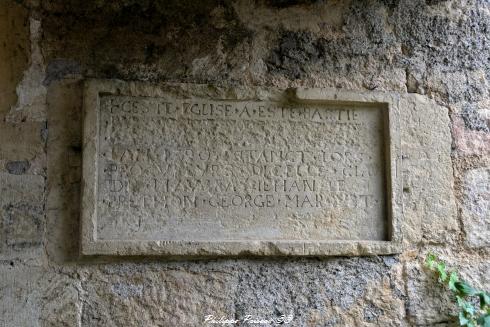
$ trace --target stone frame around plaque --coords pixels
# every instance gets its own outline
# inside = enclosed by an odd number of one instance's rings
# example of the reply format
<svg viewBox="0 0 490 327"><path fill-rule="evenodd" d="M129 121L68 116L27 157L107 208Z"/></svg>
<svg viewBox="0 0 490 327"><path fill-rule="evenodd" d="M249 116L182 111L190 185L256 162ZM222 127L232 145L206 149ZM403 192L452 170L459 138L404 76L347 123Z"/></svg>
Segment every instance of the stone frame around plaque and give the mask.
<svg viewBox="0 0 490 327"><path fill-rule="evenodd" d="M87 80L84 87L83 108L84 116L83 139L83 162L81 220L81 255L130 256L202 257L231 256L340 256L383 255L399 253L407 242L406 238L407 223L403 221L401 161L400 116L400 95L393 93L344 91L336 89L302 88L285 90L256 87L225 87L195 84L168 83L159 85L154 85L141 82L128 82L117 80ZM388 241L330 241L307 240L275 241L268 240L236 241L172 241L118 240L110 241L97 239L97 186L99 115L100 95L109 95L158 97L167 92L185 95L189 94L228 100L274 100L287 98L293 101L308 103L358 105L368 105L378 107L385 111L385 132L386 210L388 225Z"/></svg>

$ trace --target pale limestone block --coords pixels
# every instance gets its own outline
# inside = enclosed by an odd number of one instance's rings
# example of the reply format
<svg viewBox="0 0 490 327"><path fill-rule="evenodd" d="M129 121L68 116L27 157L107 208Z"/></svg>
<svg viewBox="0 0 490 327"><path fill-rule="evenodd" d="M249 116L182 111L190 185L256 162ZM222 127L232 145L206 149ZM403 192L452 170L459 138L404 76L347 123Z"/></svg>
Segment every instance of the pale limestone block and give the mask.
<svg viewBox="0 0 490 327"><path fill-rule="evenodd" d="M490 168L477 168L465 172L464 177L463 194L464 198L462 214L467 246L476 248L481 247L485 247L490 245Z"/></svg>
<svg viewBox="0 0 490 327"><path fill-rule="evenodd" d="M57 274L40 268L23 266L3 265L0 269L0 299L0 325L7 327L27 326L31 327L44 326L80 326L81 306L79 299L79 287L77 282L63 274Z"/></svg>

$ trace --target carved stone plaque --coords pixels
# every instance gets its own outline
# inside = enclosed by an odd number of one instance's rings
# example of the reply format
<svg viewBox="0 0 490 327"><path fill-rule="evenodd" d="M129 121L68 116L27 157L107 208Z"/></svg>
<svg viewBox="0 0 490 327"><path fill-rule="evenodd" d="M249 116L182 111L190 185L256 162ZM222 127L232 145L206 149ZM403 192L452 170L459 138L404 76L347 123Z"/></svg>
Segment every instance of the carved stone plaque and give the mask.
<svg viewBox="0 0 490 327"><path fill-rule="evenodd" d="M392 252L392 170L390 156L390 112L388 103L341 101L306 101L282 91L275 91L229 96L227 92L201 86L184 85L155 87L132 84L93 81L86 89L86 102L84 172L84 236L82 246L85 254L157 254L180 255L293 254L349 254L350 248L363 244L369 249L364 252ZM313 245L317 250L306 250ZM372 251L373 243L379 247Z"/></svg>

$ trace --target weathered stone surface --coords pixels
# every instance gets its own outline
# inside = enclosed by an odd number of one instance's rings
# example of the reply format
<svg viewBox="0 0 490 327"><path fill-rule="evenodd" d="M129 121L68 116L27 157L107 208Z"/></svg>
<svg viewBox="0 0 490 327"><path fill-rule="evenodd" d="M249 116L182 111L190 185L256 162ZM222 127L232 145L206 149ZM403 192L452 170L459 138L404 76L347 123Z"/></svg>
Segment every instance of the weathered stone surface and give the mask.
<svg viewBox="0 0 490 327"><path fill-rule="evenodd" d="M14 106L17 100L16 92L16 87L22 78L23 73L27 66L29 61L29 52L30 48L29 41L29 20L28 22L29 11L20 4L10 1L2 1L0 4L0 121L2 121L5 113L9 111L11 106Z"/></svg>
<svg viewBox="0 0 490 327"><path fill-rule="evenodd" d="M454 180L451 159L451 136L449 128L449 116L446 108L435 105L431 100L419 95L414 95L406 100L402 99L402 108L400 126L402 126L401 140L402 144L402 163L404 180L403 187L403 204L404 216L410 229L420 225L420 230L414 229L413 234L421 233L421 237L427 242L448 243L454 242L457 236L458 228L455 197L453 192Z"/></svg>
<svg viewBox="0 0 490 327"><path fill-rule="evenodd" d="M224 208L213 213L216 206L198 203L191 199L213 200L216 192L203 186L197 191L187 184L174 182L185 177L191 182L196 180L194 175L207 160L196 155L213 154L215 143L221 143L219 153L234 150L233 138L224 131L236 125L235 116L223 125L210 130L220 129L221 133L203 137L208 127L215 120L202 116L202 107L188 105L173 94L179 94L180 98L198 99L213 94L222 100L230 91L211 89L205 86L175 85L166 89L143 84L126 84L119 82L92 82L87 88L89 96L85 101L87 116L86 124L84 225L84 253L155 254L162 248L161 254L237 254L243 251L260 254L288 253L295 254L349 254L384 253L389 250L381 245L356 249L358 243L310 244L306 241L326 241L309 235L306 222L306 234L298 235L305 245L301 251L295 250L295 244L269 242L275 239L268 234L277 226L261 225L258 213L245 209L243 213L251 213L260 232L256 234L235 223L227 227L225 221L230 214ZM389 171L390 189L385 189L392 217L391 234L387 240L409 243L424 239L430 242L452 242L457 234L457 225L454 196L451 191L453 184L448 126L449 118L439 106L422 96L401 96L396 94L340 92L331 90L304 89L296 91L297 102L318 104L333 99L339 103L345 101L388 102L390 107L390 125L385 132L384 140L390 144ZM259 99L273 99L282 96L280 91L244 89L234 89L235 99L254 99L260 93ZM273 134L275 124L271 124L262 138L273 137L266 144L273 147L285 136L284 132ZM163 116L159 122L147 121L141 111L160 110ZM313 136L303 139L295 137L287 142L289 148L296 142L303 142L301 148L308 148L307 142L320 143ZM101 98L101 107L93 107L99 91L109 95L116 91L126 96ZM160 227L154 223L156 218L160 218L179 216L179 228L172 228L172 220L163 219ZM254 147L254 133L247 137L242 131L239 143ZM221 226L212 220L197 229L206 215L219 216ZM188 133L184 124L178 129L171 127L179 121L195 121ZM333 229L337 235L326 239L350 240L334 228L324 230L331 234ZM197 242L206 239L204 234L212 235L217 247ZM298 232L292 225L294 236L289 236L286 229L282 240L296 240ZM267 240L269 244L250 242L239 243L244 234L247 239L258 241ZM169 170L169 174L156 179L162 171L163 163ZM255 131L250 117L247 127L259 136L261 130ZM121 240L120 244L105 242L104 238ZM360 146L349 153L366 153ZM264 118L259 126L270 124L270 118ZM226 169L220 169L220 178L226 178ZM211 170L208 174L211 182L217 179ZM238 181L229 179L239 189L241 176ZM97 239L92 238L91 228L97 231ZM131 128L120 128L118 124L131 124ZM403 184L393 176L403 176L405 180ZM251 110L255 109L257 117L260 113L249 100ZM347 179L349 188L356 189L355 185ZM405 206L399 198L403 189ZM181 190L175 191L173 186L182 184ZM189 170L188 161L198 168ZM293 208L292 212L301 213L303 209ZM214 159L214 165L227 163ZM180 237L174 230L186 231ZM177 158L182 164L171 166ZM234 243L219 243L220 238ZM186 186L190 195L185 202ZM94 183L98 183L96 197L94 191ZM134 112L131 116L124 112L130 109ZM215 115L227 113L216 109ZM131 240L154 240L127 243ZM138 132L124 135L125 130ZM118 209L132 207L136 211ZM182 119L175 114L182 110ZM145 128L138 128L136 124L144 124ZM190 227L182 228L188 220ZM186 241L196 242L192 247ZM199 152L197 148L211 151ZM241 213L235 209L233 216ZM137 96L155 97L142 99ZM232 145L230 149L226 147L227 142ZM109 109L116 113L108 115ZM95 118L100 109L100 118ZM208 142L198 147L199 142ZM273 213L278 218L277 208ZM162 244L157 241L172 241ZM168 103L162 105L164 97ZM164 126L161 136L160 125ZM150 127L155 124L154 133ZM180 136L168 137L176 133ZM98 216L94 215L96 207Z"/></svg>
<svg viewBox="0 0 490 327"><path fill-rule="evenodd" d="M75 80L69 80L62 83L52 82L48 89L48 117L50 124L47 146L47 155L50 159L47 166L47 173L48 177L47 184L46 237L47 241L46 249L50 259L57 262L71 261L78 258L80 233L79 223L80 217L80 201L82 154L81 148L82 120L82 86Z"/></svg>
<svg viewBox="0 0 490 327"><path fill-rule="evenodd" d="M16 92L18 100L16 104L6 116L6 121L18 123L28 121L39 121L44 122L46 119L46 89L43 83L45 73L44 58L41 49L41 22L37 19L30 17L29 24L31 52L30 61L30 65L25 72L23 78L17 86Z"/></svg>
<svg viewBox="0 0 490 327"><path fill-rule="evenodd" d="M274 262L248 263L248 267L239 273L239 282L237 291L236 316L242 317L248 314L257 317L269 317L273 315L290 315L294 317L291 325L298 326L370 326L370 324L388 326L403 326L404 316L404 311L397 287L388 281L392 278L396 281L396 263L392 264L389 259L384 263L379 259L335 259L326 261ZM392 320L398 321L394 325ZM382 298L386 300L384 304Z"/></svg>
<svg viewBox="0 0 490 327"><path fill-rule="evenodd" d="M83 269L81 273L82 287L87 297L82 297L83 305L82 326L156 325L169 326L204 326L205 317L211 315L215 317L243 321L249 316L258 319L276 319L283 315L292 317L291 326L343 325L348 326L405 326L403 301L397 285L391 280L397 280L399 264L396 258L376 259L368 258L354 259L313 260L283 260L270 262L253 260L206 262L185 263L104 265L98 268Z"/></svg>
<svg viewBox="0 0 490 327"><path fill-rule="evenodd" d="M0 139L3 141L0 145L0 171L6 171L13 170L13 174L19 170L15 166L20 164L12 164L12 162L27 162L27 164L22 164L26 169L23 173L44 174L43 168L46 157L44 150L45 144L41 134L43 124L39 123L27 123L18 124L4 123L0 122Z"/></svg>
<svg viewBox="0 0 490 327"><path fill-rule="evenodd" d="M432 249L475 286L488 290L488 246L481 236L470 241L470 235L480 235L485 226L470 232L472 221L481 222L482 211L469 202L470 197L480 203L484 199L479 176L490 163L490 135L484 125L489 122L489 2L476 0L402 0L334 1L292 0L235 1L128 0L122 1L92 0L4 0L0 2L0 152L0 173L8 173L7 163L21 161L31 165L23 175L6 174L0 180L0 190L4 186L15 195L9 217L27 217L25 226L13 226L8 247L3 224L0 236L0 326L107 326L89 317L101 317L103 323L131 326L152 325L172 326L177 325L203 326L202 315L203 301L212 312L234 315L237 311L276 316L275 308L294 313L296 326L403 326L454 327L454 312L444 292L420 266L425 247L436 244ZM118 78L153 82L207 83L229 87L253 88L259 86L271 88L312 87L360 91L379 90L403 94L400 127L402 134L403 211L412 250L395 257L315 260L298 259L169 261L160 258L149 264L134 258L78 258L78 229L81 164L81 86L69 78ZM205 279L209 276L218 290L231 286L222 299L214 297ZM416 102L431 102L414 111L410 93L425 95ZM6 217L4 192L0 194L1 225ZM39 235L36 223L41 213L47 216ZM174 298L158 301L163 289ZM290 249L269 248L270 253L283 254ZM452 201L454 193L458 200L458 221ZM47 176L48 187L32 175ZM140 293L139 278L150 285ZM43 142L48 138L48 159L44 154ZM47 202L36 197L48 189ZM361 249L350 247L349 253L358 254ZM418 125L429 132L419 135ZM87 322L82 323L82 312L86 312ZM184 288L184 296L178 297L179 288ZM45 103L50 106L46 122ZM41 237L43 246L35 245Z"/></svg>
<svg viewBox="0 0 490 327"><path fill-rule="evenodd" d="M40 314L39 300L40 296L37 286L38 280L40 276L39 270L31 267L27 270L2 265L0 268L2 278L0 278L0 293L2 301L0 301L0 321L2 325L11 327L16 326L40 326L39 322Z"/></svg>
<svg viewBox="0 0 490 327"><path fill-rule="evenodd" d="M490 119L483 117L483 110L478 110L478 107L473 105L466 105L463 109L461 115L466 127L471 130L475 130L485 132L487 133L490 132Z"/></svg>
<svg viewBox="0 0 490 327"><path fill-rule="evenodd" d="M0 282L0 323L6 327L30 326L34 327L57 326L80 326L81 304L79 300L79 288L76 281L62 274L57 274L43 269L23 266L17 266L11 265L0 265L0 271L1 275Z"/></svg>
<svg viewBox="0 0 490 327"><path fill-rule="evenodd" d="M37 260L42 250L44 218L43 206L44 196L44 178L40 176L22 175L13 175L5 173L0 173L0 231L1 235L0 254L0 259L32 258Z"/></svg>
<svg viewBox="0 0 490 327"><path fill-rule="evenodd" d="M464 207L462 212L464 228L466 237L466 243L471 247L485 247L490 245L490 168L478 168L467 171L464 176L464 199L463 203Z"/></svg>
<svg viewBox="0 0 490 327"><path fill-rule="evenodd" d="M102 96L98 115L101 122L96 141L99 145L98 154L97 238L101 240L264 240L386 240L387 232L384 148L386 141L384 108L345 106L326 103L321 105L286 103L270 101L225 101L212 98L190 98L169 93L160 97Z"/></svg>
<svg viewBox="0 0 490 327"><path fill-rule="evenodd" d="M407 284L407 315L409 319L414 325L419 326L434 325L438 323L447 323L451 326L457 326L457 315L458 309L454 297L452 297L446 286L442 285L438 282L437 277L433 272L427 270L423 263L424 256L417 257L413 256L414 260L406 261L404 268L404 272ZM490 286L490 280L487 273L489 268L488 258L478 256L474 254L470 255L445 249L437 248L433 248L429 251L436 254L446 262L448 271L456 271L461 279L478 289L487 291Z"/></svg>
<svg viewBox="0 0 490 327"><path fill-rule="evenodd" d="M407 276L407 291L408 300L407 317L416 325L429 325L448 321L456 310L456 306L452 301L448 292L439 284L435 275L426 271L420 262L412 262L406 264L404 269Z"/></svg>
<svg viewBox="0 0 490 327"><path fill-rule="evenodd" d="M430 242L440 243L453 242L458 232L455 197L452 191L454 181L450 156L451 152L449 121L447 110L426 97L419 95L396 95L396 106L400 108L400 115L395 117L399 131L400 149L397 154L401 160L397 167L397 173L401 175L404 181L399 184L402 199L398 201L399 207L395 207L393 213L400 213L399 223L407 244L424 240ZM397 204L395 200L393 204Z"/></svg>
<svg viewBox="0 0 490 327"><path fill-rule="evenodd" d="M119 253L133 254L154 253L159 248L163 248L161 254L237 254L243 251L260 254L274 253L315 254L348 254L385 253L393 250L376 245L377 251L370 245L356 250L357 243L341 243L333 245L329 243L315 243L310 245L307 241L325 241L325 239L308 236L308 224L304 225L306 234L300 236L302 250L298 251L293 243L275 243L267 232L274 232L269 224L265 230L257 213L245 209L244 213L251 213L255 220L255 226L259 227L260 233L253 236L253 232L244 230L247 239L258 241L267 240L269 244L246 242L240 243L240 234L231 234L227 236L227 228L237 228L236 222L226 228L227 212L225 207L213 214L213 206L199 203L204 209L199 209L195 199L205 193L204 200L211 195L211 200L216 196L212 190L189 190L188 201L184 201L185 184L180 192L168 192L172 186L181 185L166 177L162 178L167 182L155 178L160 172L163 164L170 164L169 176L180 181L182 172L172 167L172 160L165 151L169 152L184 163L178 167L186 168L189 162L199 166L199 158L183 157L195 153L204 154L191 149L199 142L210 142L198 147L212 150L217 140L221 145L220 153L227 150L226 142L233 144L233 138L221 126L222 134L209 134L214 136L204 137L205 129L200 136L193 136L195 131L199 133L202 120L195 121L192 131L170 138L166 135L185 132L185 125L174 131L170 125L162 130L167 134L156 137L160 133L158 129L151 133L150 120L146 122L142 110L159 110L168 116L161 118L159 125L168 120L179 119L174 113L185 108L183 99L180 106L176 107L171 104L177 93L182 98L196 98L213 95L221 99L226 98L227 90L213 90L205 86L179 85L169 86L165 89L143 84L126 84L119 82L92 82L88 86L85 104L87 113L85 137L85 198L83 203L84 235L84 254L102 254ZM447 115L439 115L443 110L432 101L420 96L401 97L396 94L340 92L331 90L304 89L296 91L297 102L317 104L334 99L339 103L343 101L356 101L370 103L388 102L390 110L390 126L385 131L384 142L391 147L385 163L391 187L384 191L390 205L388 211L392 217L391 234L387 240L409 243L417 241L423 237L432 242L446 242L454 238L457 227L454 197L450 191L453 185L448 125L449 119ZM259 93L259 99L280 99L281 92L268 90L236 89L230 93L236 95L234 99L255 99ZM234 243L195 243L190 251L185 250L189 245L184 241L199 241L206 240L202 234L213 235L213 240L220 240L224 231L224 240L233 240ZM179 216L179 229L172 229L172 224L164 219L160 228L153 223L157 217L162 218L162 207L164 217ZM191 234L207 215L220 217L222 225L211 229L216 220L208 222L206 227L198 227L198 234ZM263 135L273 137L267 143L272 146L287 134L283 132L272 135L273 123ZM136 128L140 134L120 134L125 130L136 130L132 128L120 128L114 124L144 124L145 128ZM127 97L101 99L101 107L95 107L98 92L109 94L117 92ZM206 120L205 126L214 121L198 115L203 109L197 105L191 109L196 112L183 113L186 122L193 115ZM400 198L403 189L407 203L417 203L413 211L402 212L402 202ZM319 143L313 136L303 139L296 137L286 142L289 148L296 142L308 142ZM118 207L131 207L144 206L148 207L130 214L131 210L125 210L125 215L121 215ZM249 148L254 146L254 133L247 139L242 131L240 145L249 143ZM166 97L169 103L165 106L158 105L162 100L137 99L142 95L162 99ZM132 240L144 239L152 241L128 242L128 237L118 236L120 232L132 234ZM130 179L128 171L136 168L134 176L142 176L138 183ZM123 112L129 110L128 103L138 112L125 118ZM336 235L333 239L350 240L334 228ZM118 243L104 242L104 238L121 240L119 248L114 248ZM110 108L116 111L114 118L102 112ZM186 169L186 178L192 177L198 170ZM347 152L354 153L366 153L361 146ZM403 170L405 181L404 185L393 176L400 176ZM286 236L282 240L298 240L293 224L294 237ZM92 229L97 230L98 240L92 238ZM347 179L346 186L356 189L355 185ZM157 233L160 238L148 234L144 229ZM198 218L202 211L206 213L196 222L189 218ZM181 228L187 221L191 222L191 228ZM94 166L98 154L103 161ZM425 181L428 177L433 181L429 188ZM220 169L221 178L226 177L226 171ZM250 118L248 128L255 132ZM174 230L186 231L181 237ZM259 126L271 123L266 118ZM174 204L179 202L184 208L180 209ZM296 209L292 208L295 214L302 213ZM224 163L215 159L215 165ZM97 195L93 193L97 182ZM420 184L415 183L416 178L420 178ZM345 163L346 167L350 167L353 163ZM161 244L157 241L173 241ZM170 139L162 145L161 140ZM274 216L280 218L276 209ZM325 232L332 233L332 229L326 229ZM214 113L226 114L223 110ZM168 193L172 198L167 203ZM180 202L171 200L180 197ZM109 218L116 213L118 218ZM301 147L308 147L307 143L303 143ZM174 238L165 235L170 232ZM424 207L420 207L420 202L425 203ZM220 142L220 138L224 134L225 138ZM100 216L95 216L95 208ZM108 231L113 234L103 236ZM92 244L99 249L91 249ZM166 156L155 155L161 152ZM243 226L238 225L241 233ZM260 113L256 107L256 116ZM148 152L149 147L156 148ZM201 158L201 164L207 162ZM139 218L145 212L145 218ZM101 167L97 172L94 167ZM119 165L122 173L117 171ZM424 214L429 217L421 219ZM241 214L235 210L233 214ZM317 233L318 225L314 225ZM100 120L100 126L95 123ZM179 157L179 151L184 154ZM260 128L256 134L260 135ZM210 176L215 179L211 171ZM95 144L101 147L96 149ZM95 182L96 175L99 181ZM155 145L155 139L159 140Z"/></svg>
<svg viewBox="0 0 490 327"><path fill-rule="evenodd" d="M85 100L84 193L83 208L84 238L95 233L94 245L128 243L129 247L137 241L144 246L149 241L183 243L183 250L173 254L185 254L185 242L202 242L197 248L213 245L225 251L230 241L243 243L242 249L247 250L247 243L287 241L293 249L295 240L305 254L310 242L341 241L400 241L403 237L397 227L391 227L388 217L392 217L396 226L402 225L394 203L401 187L395 176L399 158L396 154L399 150L398 126L387 123L395 120L399 109L390 97L350 94L304 91L297 100L286 100L287 93L276 90L256 89L242 89L215 91L210 87L195 85L177 85L158 88L149 85L104 81L94 81L87 85ZM230 247L228 254L237 252ZM381 101L390 102L387 108ZM359 100L359 105L348 104ZM209 247L209 253L218 252ZM225 96L233 92L234 97ZM116 92L122 95L108 95Z"/></svg>
<svg viewBox="0 0 490 327"><path fill-rule="evenodd" d="M60 80L77 77L80 73L80 68L79 64L75 61L67 59L56 59L48 63L46 70L46 76L43 82L44 85L49 85L54 82Z"/></svg>
<svg viewBox="0 0 490 327"><path fill-rule="evenodd" d="M234 316L233 302L236 282L231 274L221 271L210 271L190 272L178 269L161 269L157 267L137 266L131 266L117 266L104 268L100 271L95 270L82 275L82 286L88 297L82 298L84 302L82 317L82 326L120 326L125 325L134 326L138 325L171 326L198 326L203 325L205 315L214 314L218 316Z"/></svg>
<svg viewBox="0 0 490 327"><path fill-rule="evenodd" d="M7 162L6 167L7 170L10 174L21 175L26 173L30 166L30 163L27 161L11 161Z"/></svg>
<svg viewBox="0 0 490 327"><path fill-rule="evenodd" d="M455 143L459 151L464 155L483 155L490 156L490 150L488 146L490 143L490 134L482 131L469 130L465 128L463 120L459 117L454 118L453 130L453 134L455 138Z"/></svg>

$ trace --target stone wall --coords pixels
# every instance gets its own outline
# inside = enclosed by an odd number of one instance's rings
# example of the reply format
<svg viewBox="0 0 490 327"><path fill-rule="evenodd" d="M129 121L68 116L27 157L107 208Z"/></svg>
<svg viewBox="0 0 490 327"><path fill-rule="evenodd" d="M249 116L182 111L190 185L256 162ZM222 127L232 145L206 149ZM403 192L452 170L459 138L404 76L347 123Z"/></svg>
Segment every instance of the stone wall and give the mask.
<svg viewBox="0 0 490 327"><path fill-rule="evenodd" d="M429 250L438 254L475 286L490 289L490 99L490 2L483 0L389 0L367 1L262 0L210 1L1 0L0 9L0 326L202 326L205 314L241 319L245 316L266 317L294 314L292 326L453 326L454 308L446 293L422 268L421 260ZM194 260L171 260L156 258L79 257L79 233L82 139L82 84L86 78L103 78L157 82L181 82L248 87L316 87L363 91L372 90L404 94L415 93L420 100L437 102L439 111L419 112L419 125L438 119L446 129L433 131L447 145L448 161L430 155L434 149L412 155L407 144L405 176L404 201L406 216L420 219L422 238L399 255L374 257L302 258L241 258ZM447 194L432 194L434 182L449 185ZM403 126L409 134L413 126Z"/></svg>

